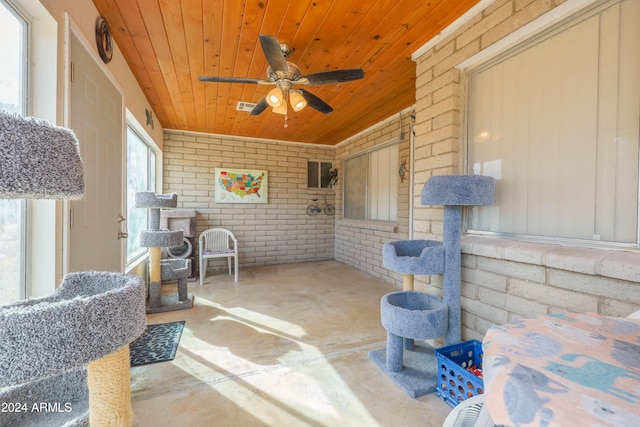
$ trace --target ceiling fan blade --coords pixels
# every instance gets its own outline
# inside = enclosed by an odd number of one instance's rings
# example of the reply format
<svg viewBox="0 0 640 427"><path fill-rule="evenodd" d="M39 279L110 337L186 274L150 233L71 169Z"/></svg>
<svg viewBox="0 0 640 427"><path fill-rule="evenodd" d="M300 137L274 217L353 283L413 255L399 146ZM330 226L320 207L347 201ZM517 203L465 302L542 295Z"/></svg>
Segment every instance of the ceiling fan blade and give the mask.
<svg viewBox="0 0 640 427"><path fill-rule="evenodd" d="M287 73L288 69L285 56L282 52L279 41L275 37L266 35L259 35L260 42L265 56L273 72L278 72Z"/></svg>
<svg viewBox="0 0 640 427"><path fill-rule="evenodd" d="M327 114L333 111L332 107L324 101L315 95L303 89L298 89L302 94L302 95L307 102L307 105L313 108L322 113Z"/></svg>
<svg viewBox="0 0 640 427"><path fill-rule="evenodd" d="M257 103L251 111L250 114L251 116L255 116L260 114L269 106L266 99L266 96L265 96Z"/></svg>
<svg viewBox="0 0 640 427"><path fill-rule="evenodd" d="M204 82L213 82L232 83L255 84L273 84L273 82L267 80L251 78L228 77L212 76L199 76L197 80Z"/></svg>
<svg viewBox="0 0 640 427"><path fill-rule="evenodd" d="M306 84L311 86L316 85L331 84L357 80L364 78L364 70L357 68L352 69L333 70L309 74L301 77L296 83L302 84Z"/></svg>

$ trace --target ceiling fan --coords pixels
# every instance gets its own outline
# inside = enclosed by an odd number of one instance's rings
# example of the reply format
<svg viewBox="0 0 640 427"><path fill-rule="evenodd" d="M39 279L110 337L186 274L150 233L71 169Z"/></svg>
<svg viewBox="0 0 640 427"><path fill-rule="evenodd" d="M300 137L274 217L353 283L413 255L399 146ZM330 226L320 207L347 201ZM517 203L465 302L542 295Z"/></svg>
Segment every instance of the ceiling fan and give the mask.
<svg viewBox="0 0 640 427"><path fill-rule="evenodd" d="M334 110L330 105L315 95L297 86L313 86L345 82L362 79L364 75L363 70L358 68L326 71L302 75L298 66L286 60L293 50L289 45L279 43L276 37L265 35L259 35L261 46L269 65L266 79L208 76L199 76L198 80L205 82L213 82L275 85L264 98L259 101L251 111L249 115L259 115L269 106L273 107L273 112L285 115L285 127L287 127L287 101L289 101L293 110L297 112L308 106L326 114Z"/></svg>

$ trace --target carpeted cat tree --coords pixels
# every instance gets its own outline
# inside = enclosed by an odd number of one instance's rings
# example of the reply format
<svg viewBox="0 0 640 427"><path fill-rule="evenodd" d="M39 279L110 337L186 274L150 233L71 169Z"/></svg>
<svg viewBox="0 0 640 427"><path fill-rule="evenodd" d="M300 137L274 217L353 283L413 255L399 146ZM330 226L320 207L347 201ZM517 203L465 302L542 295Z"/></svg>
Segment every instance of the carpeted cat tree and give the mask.
<svg viewBox="0 0 640 427"><path fill-rule="evenodd" d="M133 416L130 397L129 344L144 332L146 323L144 282L138 277L121 273L101 272L79 272L66 275L57 290L49 296L18 301L0 307L0 402L7 405L0 415L0 424L10 426L131 426ZM42 120L0 112L0 198L45 198L50 199L79 198L84 190L83 167L76 138L70 130L54 126Z"/></svg>
<svg viewBox="0 0 640 427"><path fill-rule="evenodd" d="M403 291L387 294L381 298L381 321L387 332L387 347L369 353L369 357L390 377L396 382L412 397L417 397L433 392L437 384L437 361L432 347L425 343L415 347L415 339L428 340L444 337L444 345L458 344L461 338L460 275L460 245L462 214L462 207L492 204L494 194L494 180L490 177L474 175L433 176L426 182L421 195L422 205L444 205L443 241L423 240L412 240L389 242L383 246L383 265L389 269L404 274ZM413 291L413 278L415 274L422 275L443 274L443 298L420 292Z"/></svg>
<svg viewBox="0 0 640 427"><path fill-rule="evenodd" d="M149 296L147 304L147 313L155 313L193 308L193 296L188 296L188 288L187 279L191 272L191 259L161 259L161 248L174 247L183 244L183 230L160 229L160 209L165 208L175 208L177 204L177 197L176 193L166 194L156 194L152 192L137 192L135 196L135 207L149 209L150 215L149 225L150 229L142 231L140 238L140 246L149 248ZM161 288L162 280L167 281L173 280L177 281L178 289L177 295L162 295Z"/></svg>

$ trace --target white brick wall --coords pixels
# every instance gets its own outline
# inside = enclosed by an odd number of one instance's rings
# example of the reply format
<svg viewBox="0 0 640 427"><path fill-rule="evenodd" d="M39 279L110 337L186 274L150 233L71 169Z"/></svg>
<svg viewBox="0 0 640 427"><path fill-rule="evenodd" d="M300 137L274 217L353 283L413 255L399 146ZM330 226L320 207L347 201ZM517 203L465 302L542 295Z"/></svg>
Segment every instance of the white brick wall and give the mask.
<svg viewBox="0 0 640 427"><path fill-rule="evenodd" d="M640 308L640 285L634 278L640 268L640 253L567 247L553 244L531 243L495 238L465 236L462 240L462 285L463 329L468 339L480 339L492 323L503 323L514 318L567 311L574 312L593 312L610 316L625 316ZM494 251L486 250L490 246L495 247Z"/></svg>
<svg viewBox="0 0 640 427"><path fill-rule="evenodd" d="M306 206L318 195L334 204L335 190L307 189L307 159L335 160L335 148L322 146L226 137L175 131L165 131L164 140L163 193L178 193L178 207L197 209L197 233L212 227L224 227L232 230L238 239L240 271L242 267L272 264L334 259L334 236L335 218L322 214L312 217L306 215ZM267 170L269 175L268 204L215 204L214 181L214 171L216 167ZM222 260L215 268L225 265Z"/></svg>

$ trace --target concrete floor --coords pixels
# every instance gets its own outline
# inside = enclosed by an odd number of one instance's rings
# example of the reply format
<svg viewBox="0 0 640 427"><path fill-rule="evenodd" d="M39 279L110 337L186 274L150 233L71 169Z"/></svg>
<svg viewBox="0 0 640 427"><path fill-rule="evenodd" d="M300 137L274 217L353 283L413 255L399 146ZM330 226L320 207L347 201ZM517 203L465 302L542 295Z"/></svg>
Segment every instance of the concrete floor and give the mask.
<svg viewBox="0 0 640 427"><path fill-rule="evenodd" d="M434 394L412 399L368 359L367 352L385 346L385 329L380 325L379 302L382 295L397 290L391 285L338 262L322 262L269 266L240 270L239 283L226 274L209 275L201 288L197 282L189 282L189 290L195 297L194 309L148 315L148 324L187 320L175 360L132 368L132 398L138 426L214 426L245 427L346 426L440 427L451 408Z"/></svg>

